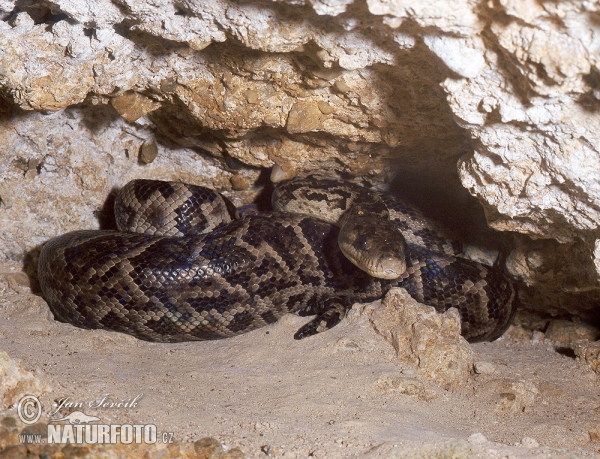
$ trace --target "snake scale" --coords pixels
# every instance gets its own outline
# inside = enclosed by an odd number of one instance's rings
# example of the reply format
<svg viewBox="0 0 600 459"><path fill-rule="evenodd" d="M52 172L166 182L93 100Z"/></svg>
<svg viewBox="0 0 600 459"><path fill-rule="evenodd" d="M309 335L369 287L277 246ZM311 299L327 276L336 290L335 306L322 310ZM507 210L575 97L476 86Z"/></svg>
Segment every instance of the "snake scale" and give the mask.
<svg viewBox="0 0 600 459"><path fill-rule="evenodd" d="M274 212L247 214L239 217L233 205L218 193L205 188L174 182L136 180L123 187L116 200L115 211L119 230L76 231L52 239L45 244L40 255L38 272L43 295L57 319L84 328L120 331L148 341L169 342L226 338L270 324L286 313L317 316L298 330L294 337L299 339L324 331L338 323L353 303L369 302L380 298L392 287L404 287L417 301L433 306L441 313L451 307L459 309L463 336L470 341L493 340L507 329L514 313L514 289L502 271L457 256L458 246L445 235L444 231L398 198L349 183L316 178L291 180L278 185L273 194ZM401 265L395 279L374 277L358 267L340 249L343 237L344 220L349 220L351 249L369 252L380 225L401 233L400 240L385 235L379 238L400 253ZM388 273L398 268L385 265L386 258L375 254L376 265L383 263L383 271Z"/></svg>

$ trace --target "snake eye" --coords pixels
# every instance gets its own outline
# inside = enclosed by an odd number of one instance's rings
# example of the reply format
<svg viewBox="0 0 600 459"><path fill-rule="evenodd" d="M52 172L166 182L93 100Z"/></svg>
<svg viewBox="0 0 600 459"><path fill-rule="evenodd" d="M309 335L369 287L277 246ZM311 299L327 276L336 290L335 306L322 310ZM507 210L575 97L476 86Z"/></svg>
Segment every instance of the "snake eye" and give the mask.
<svg viewBox="0 0 600 459"><path fill-rule="evenodd" d="M361 235L359 236L358 236L353 245L358 250L366 250L367 248L367 242L368 240L366 235Z"/></svg>

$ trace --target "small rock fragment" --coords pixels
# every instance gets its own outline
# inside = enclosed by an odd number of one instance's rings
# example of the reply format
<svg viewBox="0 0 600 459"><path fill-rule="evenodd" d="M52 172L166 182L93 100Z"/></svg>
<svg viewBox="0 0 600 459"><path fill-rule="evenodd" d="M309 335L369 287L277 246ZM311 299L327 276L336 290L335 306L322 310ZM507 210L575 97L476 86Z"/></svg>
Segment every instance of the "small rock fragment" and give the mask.
<svg viewBox="0 0 600 459"><path fill-rule="evenodd" d="M286 127L287 131L292 134L309 132L318 130L321 126L324 116L318 106L314 102L298 101L292 107L288 115Z"/></svg>
<svg viewBox="0 0 600 459"><path fill-rule="evenodd" d="M247 179L244 176L240 174L233 174L230 179L230 182L232 186L233 190L237 191L246 190L250 186Z"/></svg>
<svg viewBox="0 0 600 459"><path fill-rule="evenodd" d="M177 85L174 79L172 78L168 78L163 80L162 80L160 84L160 90L165 93L171 93L175 91L177 87Z"/></svg>
<svg viewBox="0 0 600 459"><path fill-rule="evenodd" d="M404 289L391 289L383 300L383 308L372 309L370 320L376 331L392 344L400 360L416 366L420 374L447 389L452 389L464 384L469 378L474 359L473 351L467 342L460 334L461 327L458 312L453 308L442 314L437 313L434 308L417 303Z"/></svg>
<svg viewBox="0 0 600 459"><path fill-rule="evenodd" d="M340 78L335 81L334 85L336 89L342 93L346 93L350 91L350 87L346 82L344 79Z"/></svg>
<svg viewBox="0 0 600 459"><path fill-rule="evenodd" d="M539 391L537 387L533 382L525 380L518 381L504 381L500 382L500 387L499 400L496 405L496 411L522 412L526 411L534 406L536 402L536 398L539 394Z"/></svg>
<svg viewBox="0 0 600 459"><path fill-rule="evenodd" d="M346 337L342 337L336 342L334 347L335 351L333 352L357 352L362 350L360 344L354 340Z"/></svg>
<svg viewBox="0 0 600 459"><path fill-rule="evenodd" d="M28 276L22 272L17 272L15 273L10 273L6 275L6 277L9 287L17 293L23 293L29 290L30 284Z"/></svg>
<svg viewBox="0 0 600 459"><path fill-rule="evenodd" d="M528 448L536 448L540 446L538 442L534 439L530 437L523 437L521 441L521 446Z"/></svg>
<svg viewBox="0 0 600 459"><path fill-rule="evenodd" d="M249 104L259 104L260 102L260 94L258 91L249 89L244 92L244 96Z"/></svg>
<svg viewBox="0 0 600 459"><path fill-rule="evenodd" d="M475 362L474 367L474 369L475 373L480 374L495 374L497 371L495 365L489 362L483 361L478 361L480 362Z"/></svg>
<svg viewBox="0 0 600 459"><path fill-rule="evenodd" d="M556 346L566 348L571 348L571 343L577 340L586 339L590 341L594 341L600 337L600 330L592 325L577 323L565 320L553 320L549 324L545 333L545 338L550 341Z"/></svg>
<svg viewBox="0 0 600 459"><path fill-rule="evenodd" d="M465 257L469 259L489 266L493 266L496 262L498 258L499 254L499 250L493 250L478 246L472 245L468 245L463 248L463 253Z"/></svg>
<svg viewBox="0 0 600 459"><path fill-rule="evenodd" d="M322 113L326 115L330 114L334 111L334 107L332 106L328 103L324 101L320 101L316 104L321 112Z"/></svg>
<svg viewBox="0 0 600 459"><path fill-rule="evenodd" d="M271 182L275 184L284 181L293 179L298 174L297 170L290 165L283 165L275 163L272 169L270 177Z"/></svg>
<svg viewBox="0 0 600 459"><path fill-rule="evenodd" d="M242 459L245 457L239 448L233 448L226 451L224 447L215 438L206 437L194 442L194 448L198 459Z"/></svg>
<svg viewBox="0 0 600 459"><path fill-rule="evenodd" d="M517 325L511 325L503 335L504 339L516 342L528 342L532 340L533 335L531 331L526 329L521 326Z"/></svg>
<svg viewBox="0 0 600 459"><path fill-rule="evenodd" d="M600 341L592 342L587 341L589 340L578 340L571 343L571 348L574 352L577 357L589 364L592 370L600 376Z"/></svg>
<svg viewBox="0 0 600 459"><path fill-rule="evenodd" d="M146 141L141 147L139 153L139 161L145 164L151 164L157 156L158 152L156 141L152 140L150 141Z"/></svg>
<svg viewBox="0 0 600 459"><path fill-rule="evenodd" d="M147 97L135 92L128 92L120 96L111 99L111 104L120 115L126 120L130 122L134 122L141 117L159 108L160 104Z"/></svg>
<svg viewBox="0 0 600 459"><path fill-rule="evenodd" d="M3 405L7 409L20 401L25 395L39 395L50 390L49 386L38 379L31 373L21 369L17 363L4 351L0 351L0 395Z"/></svg>
<svg viewBox="0 0 600 459"><path fill-rule="evenodd" d="M207 459L215 456L223 452L222 446L215 438L206 437L199 440L194 443L194 449L198 455L199 459Z"/></svg>
<svg viewBox="0 0 600 459"><path fill-rule="evenodd" d="M591 441L596 442L600 442L600 422L594 424L590 424L588 427L588 433L590 440Z"/></svg>
<svg viewBox="0 0 600 459"><path fill-rule="evenodd" d="M545 337L544 333L540 331L536 330L535 329L532 333L531 340L532 343L539 343L543 341Z"/></svg>
<svg viewBox="0 0 600 459"><path fill-rule="evenodd" d="M486 437L482 434L482 433L479 432L471 434L468 438L468 442L474 444L479 444L484 443L488 441Z"/></svg>
<svg viewBox="0 0 600 459"><path fill-rule="evenodd" d="M416 378L404 377L385 376L378 379L377 384L377 388L384 392L389 393L391 392L416 397L421 400L431 400L435 395L435 393L427 389L424 383Z"/></svg>

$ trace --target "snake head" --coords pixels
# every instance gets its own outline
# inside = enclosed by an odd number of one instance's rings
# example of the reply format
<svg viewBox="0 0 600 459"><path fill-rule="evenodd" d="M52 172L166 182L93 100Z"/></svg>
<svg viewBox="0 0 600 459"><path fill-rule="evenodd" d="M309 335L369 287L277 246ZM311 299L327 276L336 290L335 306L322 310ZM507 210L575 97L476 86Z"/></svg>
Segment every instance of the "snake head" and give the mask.
<svg viewBox="0 0 600 459"><path fill-rule="evenodd" d="M407 269L406 261L407 247L404 237L389 221L385 216L380 217L376 214L363 212L360 208L354 208L345 213L341 220L340 232L338 236L338 245L346 257L355 265L373 277L384 279L398 279Z"/></svg>

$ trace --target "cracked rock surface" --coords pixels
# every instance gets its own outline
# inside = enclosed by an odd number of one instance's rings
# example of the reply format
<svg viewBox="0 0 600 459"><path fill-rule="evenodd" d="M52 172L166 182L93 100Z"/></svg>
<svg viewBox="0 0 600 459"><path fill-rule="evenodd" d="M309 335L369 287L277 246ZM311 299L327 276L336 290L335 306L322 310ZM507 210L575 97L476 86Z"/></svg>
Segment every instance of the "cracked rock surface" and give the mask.
<svg viewBox="0 0 600 459"><path fill-rule="evenodd" d="M319 172L360 177L372 184L395 182L422 199L464 232L483 227L482 208L463 191L465 187L484 207L486 224L505 233L491 237L505 246L506 269L526 287L522 296L527 310L597 320L599 250L596 240L600 218L599 92L597 2L494 2L479 6L473 1L457 0L439 5L426 1L286 1L234 2L107 0L102 2L62 1L17 2L5 0L0 5L0 88L3 99L0 170L1 222L24 220L12 215L28 215L35 195L57 176L67 177L49 198L54 208L39 222L27 222L28 232L10 230L2 236L1 259L22 259L29 249L68 228L93 226L90 207L97 209L107 185L117 187L139 174L170 179L182 178L181 172L156 171L154 165L136 171L139 145L157 140L159 161L168 156L193 158L188 177L196 183L207 183L225 191L242 191L238 202L247 202L258 193L256 168L280 167L289 174ZM67 207L74 225L66 225L59 209ZM28 190L24 202L13 196L20 187ZM83 166L69 169L63 157L67 157ZM70 204L63 203L67 195L75 196Z"/></svg>

